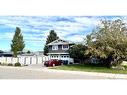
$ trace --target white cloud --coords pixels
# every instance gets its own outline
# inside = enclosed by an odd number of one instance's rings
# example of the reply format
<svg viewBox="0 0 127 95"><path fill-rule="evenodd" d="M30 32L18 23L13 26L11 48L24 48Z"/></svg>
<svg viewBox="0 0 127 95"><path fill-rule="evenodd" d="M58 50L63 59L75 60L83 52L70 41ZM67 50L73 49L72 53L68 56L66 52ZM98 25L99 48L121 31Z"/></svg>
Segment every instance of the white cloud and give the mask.
<svg viewBox="0 0 127 95"><path fill-rule="evenodd" d="M89 27L89 26L93 25L97 25L99 20L100 19L98 19L95 17L78 17L74 19L79 23L84 24L84 25Z"/></svg>
<svg viewBox="0 0 127 95"><path fill-rule="evenodd" d="M0 39L12 39L14 34L12 33L1 33Z"/></svg>
<svg viewBox="0 0 127 95"><path fill-rule="evenodd" d="M84 41L84 37L86 36L83 35L74 35L71 37L62 38L72 42L83 42Z"/></svg>
<svg viewBox="0 0 127 95"><path fill-rule="evenodd" d="M16 26L20 27L23 33L24 38L25 42L30 44L31 45L38 47L42 47L43 49L43 46L45 43L47 36L48 35L50 30L54 29L60 38L63 38L74 42L79 41L77 42L83 41L83 38L85 38L85 35L91 32L95 26L99 24L99 19L100 21L101 17L93 17L75 16L41 16L22 16L1 16L0 19L0 23L2 26L6 26L7 29L8 27L14 30ZM0 33L2 34L0 38L1 39L6 39L11 40L13 38L14 32L12 31L10 32ZM116 19L114 16L112 19ZM10 31L9 28L8 31ZM41 44L42 42L42 46Z"/></svg>

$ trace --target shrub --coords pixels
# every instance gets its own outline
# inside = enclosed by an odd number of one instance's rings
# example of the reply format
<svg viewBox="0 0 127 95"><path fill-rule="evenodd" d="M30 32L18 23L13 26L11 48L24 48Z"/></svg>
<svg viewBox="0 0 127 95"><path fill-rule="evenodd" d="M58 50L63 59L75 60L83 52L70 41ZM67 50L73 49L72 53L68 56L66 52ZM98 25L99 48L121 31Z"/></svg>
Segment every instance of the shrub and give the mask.
<svg viewBox="0 0 127 95"><path fill-rule="evenodd" d="M7 63L1 63L1 66L7 66Z"/></svg>
<svg viewBox="0 0 127 95"><path fill-rule="evenodd" d="M1 63L4 65L7 65L7 63L5 62Z"/></svg>
<svg viewBox="0 0 127 95"><path fill-rule="evenodd" d="M28 66L28 64L24 64L24 66Z"/></svg>
<svg viewBox="0 0 127 95"><path fill-rule="evenodd" d="M15 66L20 66L22 65L18 62L13 65Z"/></svg>
<svg viewBox="0 0 127 95"><path fill-rule="evenodd" d="M127 69L127 66L122 66L126 69Z"/></svg>
<svg viewBox="0 0 127 95"><path fill-rule="evenodd" d="M117 70L124 70L127 69L123 66L114 66L116 67L112 66L111 68Z"/></svg>
<svg viewBox="0 0 127 95"><path fill-rule="evenodd" d="M121 64L121 66L127 66L127 61L123 61Z"/></svg>
<svg viewBox="0 0 127 95"><path fill-rule="evenodd" d="M13 64L11 63L9 63L8 66L13 66Z"/></svg>
<svg viewBox="0 0 127 95"><path fill-rule="evenodd" d="M69 62L69 64L73 64L73 62Z"/></svg>

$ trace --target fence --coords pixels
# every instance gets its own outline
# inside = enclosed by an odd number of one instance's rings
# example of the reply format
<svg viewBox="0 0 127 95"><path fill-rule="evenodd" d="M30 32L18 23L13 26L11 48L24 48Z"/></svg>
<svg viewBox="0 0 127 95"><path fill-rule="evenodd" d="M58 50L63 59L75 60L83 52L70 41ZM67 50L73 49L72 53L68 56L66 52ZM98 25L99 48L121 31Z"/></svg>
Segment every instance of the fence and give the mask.
<svg viewBox="0 0 127 95"><path fill-rule="evenodd" d="M16 58L12 57L0 57L0 62L3 63L7 64L9 63L16 64L14 63L18 62L25 65L32 64L43 64L44 62L49 60L49 57L47 56L21 56Z"/></svg>

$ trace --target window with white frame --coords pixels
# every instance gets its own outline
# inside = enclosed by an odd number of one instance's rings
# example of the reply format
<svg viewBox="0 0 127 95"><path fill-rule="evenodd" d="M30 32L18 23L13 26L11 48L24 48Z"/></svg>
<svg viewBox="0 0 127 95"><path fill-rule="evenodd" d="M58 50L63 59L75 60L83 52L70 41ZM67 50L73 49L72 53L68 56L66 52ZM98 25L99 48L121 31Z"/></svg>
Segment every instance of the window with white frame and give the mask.
<svg viewBox="0 0 127 95"><path fill-rule="evenodd" d="M68 54L67 57L68 58L69 58Z"/></svg>
<svg viewBox="0 0 127 95"><path fill-rule="evenodd" d="M68 50L69 49L69 45L62 45L62 50Z"/></svg>
<svg viewBox="0 0 127 95"><path fill-rule="evenodd" d="M53 45L52 48L52 50L58 50L58 45Z"/></svg>

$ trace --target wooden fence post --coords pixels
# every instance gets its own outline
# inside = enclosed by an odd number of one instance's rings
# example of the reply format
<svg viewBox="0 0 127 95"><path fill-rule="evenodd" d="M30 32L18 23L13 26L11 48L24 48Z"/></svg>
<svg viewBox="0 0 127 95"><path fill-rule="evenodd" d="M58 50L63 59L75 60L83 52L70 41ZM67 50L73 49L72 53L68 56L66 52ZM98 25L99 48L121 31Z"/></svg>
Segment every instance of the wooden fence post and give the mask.
<svg viewBox="0 0 127 95"><path fill-rule="evenodd" d="M17 64L19 61L19 57L17 57Z"/></svg>
<svg viewBox="0 0 127 95"><path fill-rule="evenodd" d="M45 60L46 62L46 58L45 56Z"/></svg>
<svg viewBox="0 0 127 95"><path fill-rule="evenodd" d="M26 57L24 57L24 66L26 63Z"/></svg>
<svg viewBox="0 0 127 95"><path fill-rule="evenodd" d="M36 55L36 64L38 64L38 57Z"/></svg>
<svg viewBox="0 0 127 95"><path fill-rule="evenodd" d="M30 64L32 64L32 57L30 57Z"/></svg>
<svg viewBox="0 0 127 95"><path fill-rule="evenodd" d="M43 62L43 56L42 58L42 64Z"/></svg>
<svg viewBox="0 0 127 95"><path fill-rule="evenodd" d="M11 62L13 65L13 57L11 57Z"/></svg>
<svg viewBox="0 0 127 95"><path fill-rule="evenodd" d="M7 58L6 56L5 59L6 62L4 63L7 63Z"/></svg>

